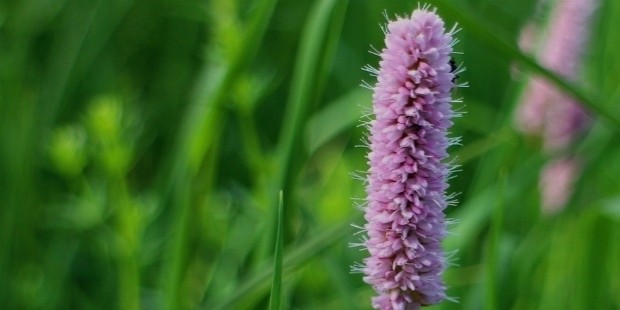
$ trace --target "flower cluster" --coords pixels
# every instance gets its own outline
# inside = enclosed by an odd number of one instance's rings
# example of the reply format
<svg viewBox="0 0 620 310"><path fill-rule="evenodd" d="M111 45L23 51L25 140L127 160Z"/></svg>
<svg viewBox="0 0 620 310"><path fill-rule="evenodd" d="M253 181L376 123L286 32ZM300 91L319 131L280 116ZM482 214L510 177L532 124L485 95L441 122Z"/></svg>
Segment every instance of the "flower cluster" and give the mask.
<svg viewBox="0 0 620 310"><path fill-rule="evenodd" d="M542 199L541 204L546 212L558 212L567 201L572 191L572 185L580 170L579 161L566 157L566 151L580 133L584 131L588 122L587 114L580 104L543 79L535 76L528 81L516 114L516 126L524 133L542 136L544 149L555 157L542 171L539 185ZM539 25L531 22L524 27L520 44L521 48L528 52L535 53L540 63L568 80L576 80L579 75L585 44L589 36L589 22L598 4L598 0L574 0L570 1L555 1L546 29L537 29ZM545 34L544 38L535 34ZM566 173L551 173L561 171Z"/></svg>
<svg viewBox="0 0 620 310"><path fill-rule="evenodd" d="M434 12L424 7L414 10L410 17L400 18L389 22L386 29L385 47L380 54L381 60L378 70L372 70L377 76L377 82L373 89L373 106L374 118L370 123L370 137L369 170L367 188L367 205L365 211L367 238L364 243L370 254L361 268L365 275L364 280L373 286L378 293L372 302L376 309L411 309L440 302L446 298L444 285L441 276L445 266L445 257L441 242L446 234L446 221L443 211L449 203L446 193L449 168L445 161L448 155L447 148L452 142L447 136L447 130L452 124L453 117L451 91L455 85L455 77L459 70L454 67L451 57L455 28L446 33L443 20Z"/></svg>

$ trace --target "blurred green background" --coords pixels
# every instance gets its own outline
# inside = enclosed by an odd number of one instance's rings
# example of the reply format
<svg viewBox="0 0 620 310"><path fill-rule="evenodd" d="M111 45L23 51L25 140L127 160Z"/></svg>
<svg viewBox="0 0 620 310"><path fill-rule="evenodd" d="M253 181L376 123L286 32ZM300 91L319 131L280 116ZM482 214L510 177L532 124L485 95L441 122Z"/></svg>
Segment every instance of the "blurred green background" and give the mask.
<svg viewBox="0 0 620 310"><path fill-rule="evenodd" d="M371 108L371 92L358 86L363 80L374 85L374 78L360 69L367 64L377 66L378 58L367 51L382 48L384 16L406 15L419 5L414 1L344 0L295 1L291 0L148 0L4 0L0 4L0 309L262 309L268 306L272 282L279 190L283 190L283 281L280 297L284 309L369 309L373 290L349 269L367 254L348 245L361 237L350 224L362 225L363 182L353 177L367 171L362 118ZM432 309L620 309L620 122L620 43L620 1L602 1L593 21L583 72L576 87L540 67L515 46L521 27L533 17L543 21L533 0L431 1L450 28L457 21L462 27L454 58L469 69L459 77L471 87L458 89L453 96L465 98L459 109L467 113L455 121L451 136L462 136L462 145L450 149L461 171L449 182L460 203L446 211L453 220L445 246L453 263L444 274L449 294L460 302L443 302ZM548 159L538 138L524 137L513 129L513 114L527 73L545 74L585 101L592 112L592 126L569 151L583 159L583 171L567 206L555 215L541 212L538 175Z"/></svg>

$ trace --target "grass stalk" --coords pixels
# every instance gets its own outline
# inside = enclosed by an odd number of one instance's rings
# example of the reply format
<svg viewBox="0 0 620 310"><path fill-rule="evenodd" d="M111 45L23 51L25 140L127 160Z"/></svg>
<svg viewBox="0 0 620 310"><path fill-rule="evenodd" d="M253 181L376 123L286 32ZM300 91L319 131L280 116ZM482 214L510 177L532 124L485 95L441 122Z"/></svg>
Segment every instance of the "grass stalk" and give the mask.
<svg viewBox="0 0 620 310"><path fill-rule="evenodd" d="M284 232L283 225L283 194L280 190L279 199L277 227L277 232L275 242L275 249L273 271L273 279L271 288L271 292L269 304L269 310L278 310L282 308L282 277L283 255L283 236Z"/></svg>
<svg viewBox="0 0 620 310"><path fill-rule="evenodd" d="M329 46L334 43L325 42L325 37L328 32L330 23L338 7L346 5L346 1L322 0L315 3L308 15L300 41L300 45L296 60L291 87L277 149L277 168L274 180L274 185L268 190L281 189L286 192L292 192L294 174L299 170L293 164L294 159L299 158L300 150L303 146L302 130L306 123L312 101L317 98L316 87L320 84L319 75L321 65L329 61L325 59L325 45ZM265 257L273 250L269 243L273 238L274 230L269 230L259 254L259 260ZM267 227L275 227L275 215ZM338 36L331 36L332 40Z"/></svg>
<svg viewBox="0 0 620 310"><path fill-rule="evenodd" d="M324 229L318 229L315 237L289 251L284 255L283 262L283 275L291 273L304 264L338 242L342 242L344 238L351 234L352 229L349 223L344 223L339 225ZM271 267L265 266L242 282L244 284L236 289L234 294L228 296L223 300L214 304L207 304L206 309L237 309L250 308L269 290L269 279L272 275L274 271Z"/></svg>

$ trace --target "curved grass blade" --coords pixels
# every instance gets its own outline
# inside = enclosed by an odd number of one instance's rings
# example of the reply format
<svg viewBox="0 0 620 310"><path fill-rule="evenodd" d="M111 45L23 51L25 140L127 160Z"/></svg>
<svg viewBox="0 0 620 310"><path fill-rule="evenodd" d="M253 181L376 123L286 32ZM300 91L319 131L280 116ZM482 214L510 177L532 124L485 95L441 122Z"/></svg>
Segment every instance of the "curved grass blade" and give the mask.
<svg viewBox="0 0 620 310"><path fill-rule="evenodd" d="M369 91L361 89L355 89L338 98L320 111L314 114L308 121L306 126L305 143L310 154L314 153L317 149L336 136L347 129L352 127L359 123L365 109L370 109L371 95Z"/></svg>
<svg viewBox="0 0 620 310"><path fill-rule="evenodd" d="M342 242L343 239L351 234L352 229L349 222L340 225L322 229L317 229L317 234L314 238L299 246L284 256L283 263L283 274L289 274L333 245L338 242ZM263 297L269 288L269 279L274 271L271 267L264 266L266 268L260 268L259 271L245 281L243 281L244 285L238 288L235 293L224 300L213 305L209 304L204 308L209 309L247 309L256 304L256 301Z"/></svg>
<svg viewBox="0 0 620 310"><path fill-rule="evenodd" d="M273 185L267 189L271 192L280 189L288 192L292 187L293 180L298 168L294 165L294 161L299 159L296 153L301 146L301 139L302 130L309 113L310 106L317 97L316 87L320 84L320 65L327 61L325 57L327 40L334 40L338 38L329 28L330 22L342 6L346 5L348 1L322 0L314 3L308 16L300 40L300 45L295 64L289 96L278 141L276 160L277 168L273 178ZM263 242L264 246L260 247L257 257L261 259L267 257L272 250L270 243L273 238L273 232L269 232ZM271 222L269 226L274 226L276 222ZM275 219L274 215L271 220Z"/></svg>

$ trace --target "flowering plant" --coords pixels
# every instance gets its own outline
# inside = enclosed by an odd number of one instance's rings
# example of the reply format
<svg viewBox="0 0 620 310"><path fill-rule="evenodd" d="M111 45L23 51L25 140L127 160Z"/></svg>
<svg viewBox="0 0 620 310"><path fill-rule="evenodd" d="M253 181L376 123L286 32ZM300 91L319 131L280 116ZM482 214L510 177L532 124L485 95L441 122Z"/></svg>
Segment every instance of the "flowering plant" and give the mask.
<svg viewBox="0 0 620 310"><path fill-rule="evenodd" d="M449 145L458 141L447 138L447 130L452 124L451 118L456 114L452 111L451 89L455 86L455 76L462 70L455 67L451 57L456 27L446 33L443 20L426 6L414 10L410 17L400 18L387 24L385 42L386 46L380 54L381 59L378 70L368 67L368 71L377 75L377 82L373 89L373 106L374 118L369 122L370 136L369 170L367 188L368 201L365 211L367 238L364 243L370 255L360 268L365 274L364 280L373 286L379 295L373 299L373 307L380 309L405 309L438 303L446 298L444 285L441 276L445 266L445 258L441 243L446 234L446 221L443 211L450 202L451 197L446 195L447 179L450 169L444 161L448 157L447 149Z"/></svg>

